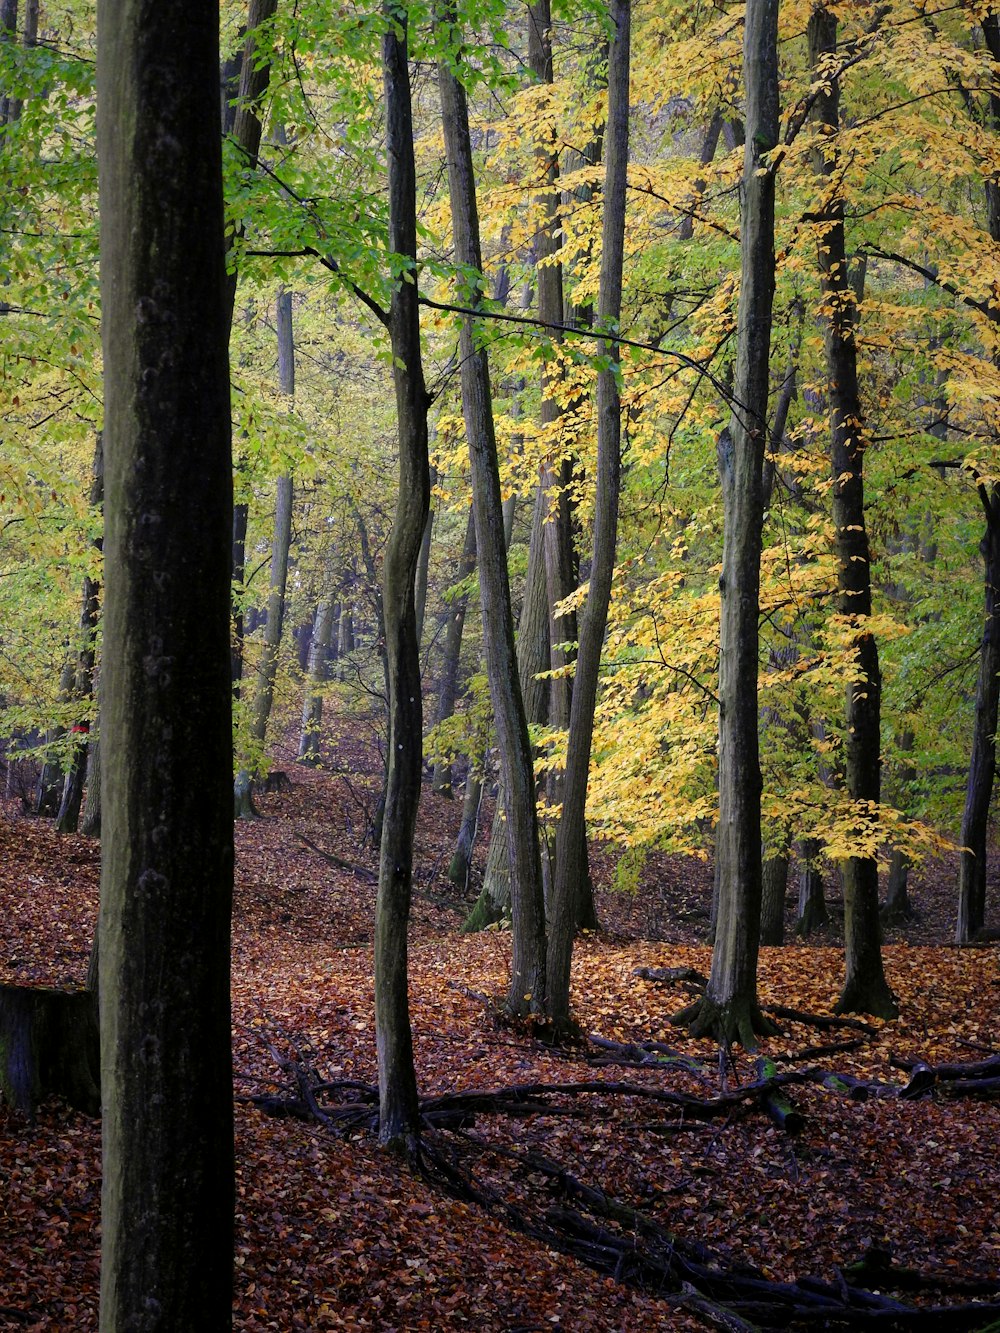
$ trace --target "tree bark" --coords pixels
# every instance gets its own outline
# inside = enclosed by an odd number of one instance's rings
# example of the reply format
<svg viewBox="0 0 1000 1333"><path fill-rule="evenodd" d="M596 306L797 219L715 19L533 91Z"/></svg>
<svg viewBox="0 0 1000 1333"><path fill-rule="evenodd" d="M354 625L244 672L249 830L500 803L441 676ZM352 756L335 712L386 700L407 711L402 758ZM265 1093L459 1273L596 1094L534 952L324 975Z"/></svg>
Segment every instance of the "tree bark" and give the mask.
<svg viewBox="0 0 1000 1333"><path fill-rule="evenodd" d="M31 1119L38 1105L52 1095L63 1097L71 1107L91 1116L100 1114L100 1075L98 1017L95 993L89 990L69 991L32 987L0 986L0 1096L10 1105Z"/></svg>
<svg viewBox="0 0 1000 1333"><path fill-rule="evenodd" d="M103 811L100 942L100 997L103 1146L101 1333L227 1330L232 1324L234 1170L230 1000L230 923L233 870L231 689L229 629L232 501L228 337L219 119L219 7L200 0L100 0L98 11L98 117L106 453L105 628L102 671Z"/></svg>
<svg viewBox="0 0 1000 1333"><path fill-rule="evenodd" d="M448 872L449 880L464 890L467 887L478 824L483 788L482 761L478 764L470 764L467 776L460 826Z"/></svg>
<svg viewBox="0 0 1000 1333"><path fill-rule="evenodd" d="M844 206L835 174L836 151L815 154L814 166L826 189L818 251L824 307L823 323L831 423L830 452L836 553L838 561L837 611L856 626L856 669L846 691L846 783L851 799L867 809L876 810L880 799L880 713L881 679L876 641L866 623L872 609L869 546L865 522L863 486L864 430L857 376L855 332L858 301L849 281L845 243ZM880 946L877 861L873 858L852 856L843 863L846 977L836 1010L894 1017L899 1012L884 975ZM822 7L812 12L808 26L810 61L814 65L837 51L837 18ZM839 79L834 75L817 93L812 114L829 138L839 129Z"/></svg>
<svg viewBox="0 0 1000 1333"><path fill-rule="evenodd" d="M442 657L438 694L437 725L441 724L453 715L458 693L458 685L461 650L468 599L467 592L461 592L447 603L448 625ZM470 507L465 538L457 573L457 583L461 585L473 574L476 562L476 538L474 509ZM433 779L433 790L440 795L451 796L452 771L450 762L436 763Z"/></svg>
<svg viewBox="0 0 1000 1333"><path fill-rule="evenodd" d="M969 943L985 924L988 819L996 765L996 734L1000 704L1000 535L1000 487L979 487L986 519L986 528L980 547L984 562L985 584L985 613L980 648L970 761L960 838L958 913L955 939L958 944Z"/></svg>
<svg viewBox="0 0 1000 1333"><path fill-rule="evenodd" d="M382 55L386 109L386 143L389 168L390 250L409 264L406 279L399 278L393 291L389 318L400 454L399 486L395 518L383 565L383 608L389 706L389 740L375 928L375 1008L379 1087L379 1136L382 1143L412 1150L419 1134L419 1116L408 1001L407 932L412 890L413 839L420 793L422 757L422 711L419 642L416 629L415 576L430 500L427 423L428 398L422 369L417 280L416 186L407 39L407 11L388 2L383 9Z"/></svg>
<svg viewBox="0 0 1000 1333"><path fill-rule="evenodd" d="M753 1048L756 1034L769 1029L756 1000L761 892L760 774L757 707L759 594L762 515L762 472L767 431L770 332L774 286L774 223L775 165L767 160L778 140L777 0L748 0L744 41L744 78L746 97L746 135L741 200L741 271L733 416L719 443L719 466L724 502L724 539L721 596L719 715L719 819L716 842L719 883L719 906L710 977L704 998L677 1018L690 1023L692 1032Z"/></svg>
<svg viewBox="0 0 1000 1333"><path fill-rule="evenodd" d="M760 943L764 946L780 946L784 944L784 915L789 861L788 854L784 853L767 857L762 863L762 903L760 933Z"/></svg>
<svg viewBox="0 0 1000 1333"><path fill-rule="evenodd" d="M87 575L84 579L80 620L80 643L77 659L74 696L85 709L90 706L93 696L100 589L99 582ZM61 801L55 825L58 832L76 832L83 795L89 747L90 720L82 711L73 729L75 740L69 768L66 772ZM98 433L92 472L92 481L89 502L91 510L101 515L104 489L103 437ZM92 544L99 553L102 549L103 540L99 535Z"/></svg>
<svg viewBox="0 0 1000 1333"><path fill-rule="evenodd" d="M517 647L518 674L528 726L546 722L548 715L548 680L539 678L548 669L549 657L548 608L542 534L546 505L544 493L539 489L536 496L522 604L518 626ZM471 933L484 928L510 914L511 901L508 844L502 784L494 818L480 896L462 927L463 933Z"/></svg>
<svg viewBox="0 0 1000 1333"><path fill-rule="evenodd" d="M319 736L322 719L323 703L322 687L325 680L333 633L335 616L335 603L333 594L329 593L320 600L316 610L314 628L310 644L306 688L304 698L301 732L297 758L300 763L315 766L319 761Z"/></svg>
<svg viewBox="0 0 1000 1333"><path fill-rule="evenodd" d="M817 863L820 851L820 842L815 839L804 839L798 847L797 853L799 862L799 892L796 919L796 934L805 937L828 922L828 916L824 894L823 877Z"/></svg>
<svg viewBox="0 0 1000 1333"><path fill-rule="evenodd" d="M614 28L609 55L608 119L605 134L606 163L599 300L598 305L599 355L608 362L597 373L598 450L593 547L589 588L582 621L573 692L561 815L557 834L556 867L548 955L547 990L549 1015L557 1026L569 1022L571 956L579 896L578 882L587 872L578 852L585 843L585 809L598 679L616 554L621 465L621 403L618 377L620 357L616 340L621 312L628 149L630 42L630 0L612 0L611 17Z"/></svg>
<svg viewBox="0 0 1000 1333"><path fill-rule="evenodd" d="M466 315L461 324L460 353L463 412L470 452L486 665L494 714L506 810L512 905L512 968L506 1008L515 1016L545 1011L545 928L532 753L518 676L503 524L503 516L488 366L485 349L476 346L474 320ZM456 260L467 272L482 274L479 226L465 90L448 61L441 60L438 70ZM482 298L482 276L464 304L478 305ZM444 22L455 25L454 9L445 8Z"/></svg>

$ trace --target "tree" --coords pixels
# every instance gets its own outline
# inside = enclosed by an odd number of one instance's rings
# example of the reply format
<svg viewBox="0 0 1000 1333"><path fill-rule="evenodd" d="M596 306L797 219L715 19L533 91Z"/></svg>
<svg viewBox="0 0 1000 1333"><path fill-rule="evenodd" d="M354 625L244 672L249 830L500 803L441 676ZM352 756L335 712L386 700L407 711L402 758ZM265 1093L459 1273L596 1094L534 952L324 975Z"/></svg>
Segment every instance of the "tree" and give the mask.
<svg viewBox="0 0 1000 1333"><path fill-rule="evenodd" d="M506 1008L519 1017L545 1010L545 927L532 754L517 668L488 361L484 346L477 345L473 314L462 317L460 340L463 410L471 464L485 658L494 711L506 814L512 914L512 964ZM466 93L448 55L438 63L456 259L472 289L465 304L475 309L482 301L482 257ZM453 9L444 10L445 23L457 27ZM460 50L460 41L452 41L449 49Z"/></svg>
<svg viewBox="0 0 1000 1333"><path fill-rule="evenodd" d="M726 1043L737 1040L750 1049L755 1043L755 1033L769 1030L758 1006L756 985L761 897L760 774L757 713L758 635L762 510L762 476L767 416L769 356L774 285L774 203L776 162L771 158L778 139L777 0L748 0L744 38L744 76L746 99L746 133L741 198L741 272L732 421L719 438L718 453L725 512L721 597L719 692L719 819L716 839L719 885L719 910L710 977L704 999L680 1015L697 1035L713 1034Z"/></svg>
<svg viewBox="0 0 1000 1333"><path fill-rule="evenodd" d="M198 0L102 0L97 14L106 481L106 558L103 681L103 826L100 943L101 1062L104 1148L101 1330L221 1330L231 1327L234 1172L229 974L233 856L229 618L232 486L219 107L218 8Z"/></svg>
<svg viewBox="0 0 1000 1333"><path fill-rule="evenodd" d="M379 1137L383 1143L411 1147L420 1132L407 991L407 928L412 890L413 838L421 785L422 715L419 644L416 625L415 575L429 509L430 490L427 433L428 398L422 368L417 280L416 189L406 7L389 0L382 12L386 27L382 39L390 211L389 247L401 269L393 287L388 322L391 343L400 453L399 487L395 518L384 564L382 606L384 618L389 711L389 736L375 931L375 1003L379 1085Z"/></svg>
<svg viewBox="0 0 1000 1333"><path fill-rule="evenodd" d="M864 425L858 384L855 333L857 299L849 279L844 230L844 201L836 183L836 148L831 152L818 148L814 161L825 186L818 249L824 301L823 316L830 413L830 456L836 553L838 561L838 611L856 630L856 667L846 689L846 785L851 800L874 809L880 800L880 674L877 645L868 621L872 611L870 556L863 497ZM871 856L852 855L843 862L846 978L837 1006L838 1012L861 1012L893 1018L899 1012L885 979L880 950L877 861ZM808 28L811 62L815 68L837 52L837 20L832 12L818 7L811 15ZM833 72L817 92L814 115L832 144L839 124L839 77Z"/></svg>
<svg viewBox="0 0 1000 1333"><path fill-rule="evenodd" d="M582 620L571 709L562 811L558 828L556 866L548 957L547 1000L549 1015L558 1026L569 1020L570 967L580 878L588 872L579 850L585 847L585 807L598 680L616 554L621 465L621 406L618 347L614 341L621 313L628 151L631 0L615 0L610 13L613 27L608 70L609 105L605 141L606 168L598 324L599 333L598 354L602 360L597 383L598 452L593 545L589 589Z"/></svg>

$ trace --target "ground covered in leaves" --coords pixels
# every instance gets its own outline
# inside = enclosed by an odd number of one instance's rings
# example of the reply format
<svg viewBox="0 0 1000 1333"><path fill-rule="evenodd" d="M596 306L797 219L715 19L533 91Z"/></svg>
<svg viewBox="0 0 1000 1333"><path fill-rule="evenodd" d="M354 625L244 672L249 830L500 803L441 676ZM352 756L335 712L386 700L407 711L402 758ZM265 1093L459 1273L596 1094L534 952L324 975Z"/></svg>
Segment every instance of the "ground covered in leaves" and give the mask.
<svg viewBox="0 0 1000 1333"><path fill-rule="evenodd" d="M445 879L458 804L427 796L419 825L411 965L412 1011L419 1076L431 1123L423 1172L381 1152L368 1130L374 1074L372 963L375 852L362 841L373 798L372 753L360 731L340 742L320 774L285 763L291 787L259 798L262 819L239 825L233 993L238 1169L236 1327L241 1330L625 1330L827 1326L799 1309L810 1292L882 1291L854 1319L831 1313L830 1327L984 1328L999 1316L968 1305L1000 1302L1000 1237L995 1200L1000 1189L1000 1100L986 1088L970 1097L939 1081L920 1097L899 1097L914 1064L970 1063L1000 1052L998 949L950 947L953 875L946 864L914 877L919 922L892 930L884 957L902 1009L899 1022L828 1028L785 1018L784 1035L731 1062L670 1026L670 1015L690 1000L692 983L637 977L637 969L709 969L710 952L701 944L711 877L699 863L660 862L634 900L600 890L602 932L579 941L573 965L576 1018L596 1040L562 1051L498 1024L483 998L502 992L509 966L509 937L501 930L465 937L457 931L469 903ZM0 1105L0 1329L88 1330L97 1328L100 1125L52 1104L30 1125ZM0 982L82 985L97 910L98 847L82 838L62 837L9 802L0 812ZM838 995L843 965L834 925L819 943L762 951L761 1002L828 1017ZM677 1277L676 1259L768 1289L796 1283L782 1316ZM966 1306L965 1315L895 1313L888 1298L910 1307ZM489 1104L453 1094L513 1090ZM610 880L610 858L597 855L598 878ZM752 1090L770 1076L773 1095ZM824 1070L846 1076L824 1086Z"/></svg>

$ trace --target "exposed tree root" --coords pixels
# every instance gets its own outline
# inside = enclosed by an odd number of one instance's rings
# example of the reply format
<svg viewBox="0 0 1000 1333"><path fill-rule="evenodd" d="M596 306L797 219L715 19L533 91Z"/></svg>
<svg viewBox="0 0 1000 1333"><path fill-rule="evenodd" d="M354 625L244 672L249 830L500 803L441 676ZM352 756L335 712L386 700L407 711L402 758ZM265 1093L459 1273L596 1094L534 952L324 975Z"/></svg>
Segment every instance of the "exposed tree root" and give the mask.
<svg viewBox="0 0 1000 1333"><path fill-rule="evenodd" d="M706 992L701 998L672 1016L670 1021L673 1025L687 1028L691 1036L712 1038L728 1049L738 1044L748 1051L755 1051L757 1038L781 1035L781 1029L766 1016L757 1002L742 999L720 1002Z"/></svg>

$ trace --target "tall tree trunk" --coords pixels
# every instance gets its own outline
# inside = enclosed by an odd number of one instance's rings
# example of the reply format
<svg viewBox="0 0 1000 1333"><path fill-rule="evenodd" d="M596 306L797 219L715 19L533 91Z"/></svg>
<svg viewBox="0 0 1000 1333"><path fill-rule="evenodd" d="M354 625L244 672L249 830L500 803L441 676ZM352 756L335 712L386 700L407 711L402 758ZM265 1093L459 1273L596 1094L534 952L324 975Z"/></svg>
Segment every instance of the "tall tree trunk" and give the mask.
<svg viewBox="0 0 1000 1333"><path fill-rule="evenodd" d="M293 484L290 475L277 478L275 516L272 543L267 614L261 655L257 670L251 734L260 751L253 762L260 767L273 701L274 689L284 624L286 587L290 548L293 505ZM289 398L294 398L295 367L291 293L282 287L276 298L279 391ZM234 811L237 818L253 818L256 814L252 798L249 765L244 765L237 775L234 788Z"/></svg>
<svg viewBox="0 0 1000 1333"><path fill-rule="evenodd" d="M532 753L518 675L504 533L502 505L488 366L485 349L476 346L473 318L466 315L461 326L460 353L463 411L470 453L486 663L496 728L505 803L512 899L512 971L506 1006L514 1016L545 1011L545 928ZM448 61L441 60L438 70L456 260L466 271L482 275L478 216L465 90ZM482 298L481 276L470 303L477 306ZM444 13L445 23L455 22L454 11Z"/></svg>
<svg viewBox="0 0 1000 1333"><path fill-rule="evenodd" d="M408 1002L407 931L412 890L413 838L420 793L422 754L422 710L420 665L414 596L416 567L429 510L430 493L427 424L428 397L422 369L416 265L416 185L407 40L407 12L388 1L383 11L382 53L386 107L386 141L389 170L390 250L409 264L407 276L394 287L389 317L400 453L399 487L395 518L383 569L383 600L389 704L389 740L375 929L375 1006L380 1108L380 1141L412 1149L420 1130Z"/></svg>
<svg viewBox="0 0 1000 1333"><path fill-rule="evenodd" d="M100 941L100 996L103 1145L101 1332L231 1329L234 1185L230 992L230 923L233 867L231 698L229 628L232 486L219 97L218 6L199 0L100 0L98 8L98 97L106 471L105 628L102 669L103 811Z"/></svg>
<svg viewBox="0 0 1000 1333"><path fill-rule="evenodd" d="M93 696L100 586L98 581L87 575L84 579L80 620L80 645L78 651L74 695L83 707L73 730L75 739L70 765L66 773L60 805L55 827L60 832L76 832L78 824L86 774L90 718L83 713L83 709L89 709ZM97 437L92 472L92 481L89 502L91 509L99 514L103 505L104 481L103 444L100 431ZM99 553L104 540L99 535L92 544Z"/></svg>
<svg viewBox="0 0 1000 1333"><path fill-rule="evenodd" d="M548 716L548 680L540 678L549 666L549 624L542 528L545 520L546 498L540 488L536 496L522 604L518 627L517 644L518 676L528 725L544 723ZM481 930L510 914L511 902L510 866L502 779L500 795L493 824L480 896L462 927L465 934Z"/></svg>
<svg viewBox="0 0 1000 1333"><path fill-rule="evenodd" d="M964 849L960 856L956 943L968 943L985 924L987 831L996 762L996 735L1000 697L1000 497L1000 487L979 483L977 487L986 518L986 528L979 547L984 561L985 609L976 691L973 736L960 840ZM988 232L994 242L1000 244L1000 183L990 178L985 187ZM1000 64L1000 15L992 8L983 17L983 35L995 68ZM994 90L989 99L989 125L995 132L1000 126L1000 95Z"/></svg>
<svg viewBox="0 0 1000 1333"><path fill-rule="evenodd" d="M757 707L759 594L762 515L762 471L767 431L770 332L774 285L774 164L766 160L778 141L777 0L747 0L744 43L744 78L746 98L746 135L741 200L741 270L733 417L719 440L719 466L724 502L724 540L721 597L719 716L719 818L716 847L719 881L719 909L709 981L704 999L677 1018L691 1023L692 1032L753 1047L756 1033L768 1030L756 999L761 893L760 775Z"/></svg>
<svg viewBox="0 0 1000 1333"><path fill-rule="evenodd" d="M555 883L552 906L547 978L548 1012L556 1025L568 1023L570 1007L570 972L579 878L587 873L579 858L579 848L585 844L585 809L598 678L616 554L621 462L621 404L618 380L619 352L616 340L621 312L628 146L630 39L630 0L612 0L611 17L614 28L609 55L608 117L605 135L606 163L598 319L600 356L608 360L597 376L598 450L593 547L589 589L581 626L572 703L561 816L558 828Z"/></svg>
<svg viewBox="0 0 1000 1333"><path fill-rule="evenodd" d="M972 746L960 838L959 885L956 943L968 943L985 924L988 817L996 767L996 735L1000 702L1000 535L1000 487L980 485L979 490L986 517L986 528L980 547L984 562L985 582L985 612L981 642L975 700Z"/></svg>
<svg viewBox="0 0 1000 1333"><path fill-rule="evenodd" d="M857 300L849 281L845 243L844 206L836 173L836 144L828 151L815 153L814 165L827 190L821 209L824 223L818 247L824 307L824 334L831 422L830 454L833 483L833 514L838 571L837 611L856 625L856 670L846 692L846 781L851 800L875 809L880 799L880 712L881 678L876 640L866 624L872 609L869 547L865 521L863 488L864 430L857 376L855 335ZM852 856L843 863L846 977L836 1011L861 1012L892 1018L899 1012L886 980L881 959L877 861L871 857ZM822 7L812 12L808 27L810 62L814 66L837 51L837 18ZM839 126L839 79L834 75L817 92L813 113L831 144Z"/></svg>
<svg viewBox="0 0 1000 1333"><path fill-rule="evenodd" d="M437 724L441 724L453 715L457 697L461 648L469 594L463 591L447 602L448 621L439 680ZM476 557L475 509L470 508L463 548L459 561L457 583L463 586L475 569ZM451 796L452 771L450 762L440 761L435 766L432 790L441 795Z"/></svg>
<svg viewBox="0 0 1000 1333"><path fill-rule="evenodd" d="M335 616L335 603L333 594L329 593L320 600L316 610L314 628L310 643L306 687L304 697L301 732L297 758L299 762L314 766L319 760L319 738L323 707L323 687L332 640Z"/></svg>

